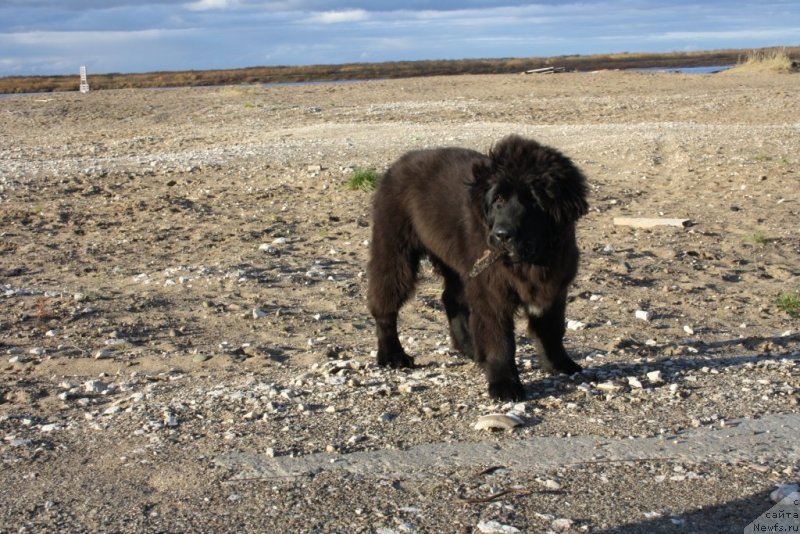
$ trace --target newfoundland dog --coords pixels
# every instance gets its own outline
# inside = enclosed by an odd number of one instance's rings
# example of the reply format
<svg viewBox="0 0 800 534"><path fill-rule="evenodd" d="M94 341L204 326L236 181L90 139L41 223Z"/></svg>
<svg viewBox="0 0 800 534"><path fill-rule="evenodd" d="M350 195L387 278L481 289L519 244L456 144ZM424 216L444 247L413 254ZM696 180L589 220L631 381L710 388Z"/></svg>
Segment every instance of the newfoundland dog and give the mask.
<svg viewBox="0 0 800 534"><path fill-rule="evenodd" d="M374 220L368 272L368 308L376 320L379 366L413 367L414 362L400 344L397 328L398 311L413 292L421 259L426 255L444 279L443 302L454 347L477 363L485 372L491 397L504 400L519 400L525 397L515 360L514 316L520 308L527 316L529 333L535 341L540 365L549 372L573 374L582 370L567 354L563 345L567 289L576 274L579 256L575 234L575 222L588 211L585 178L579 169L561 152L515 134L501 140L485 155L468 149L452 148L412 151L400 158L381 179L374 198L373 215Z"/></svg>

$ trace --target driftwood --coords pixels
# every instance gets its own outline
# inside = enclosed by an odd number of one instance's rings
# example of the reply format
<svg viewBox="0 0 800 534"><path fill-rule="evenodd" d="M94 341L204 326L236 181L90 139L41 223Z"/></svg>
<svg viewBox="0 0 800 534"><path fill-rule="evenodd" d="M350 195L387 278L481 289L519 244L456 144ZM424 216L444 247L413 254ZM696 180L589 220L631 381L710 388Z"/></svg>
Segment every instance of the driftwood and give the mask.
<svg viewBox="0 0 800 534"><path fill-rule="evenodd" d="M561 73L566 71L566 68L561 66L557 67L548 67L533 69L528 70L524 71L524 74L544 74Z"/></svg>
<svg viewBox="0 0 800 534"><path fill-rule="evenodd" d="M665 218L644 218L622 217L615 217L613 221L616 226L627 226L635 228L651 228L661 226L667 226L680 227L684 228L692 225L692 221L689 219Z"/></svg>

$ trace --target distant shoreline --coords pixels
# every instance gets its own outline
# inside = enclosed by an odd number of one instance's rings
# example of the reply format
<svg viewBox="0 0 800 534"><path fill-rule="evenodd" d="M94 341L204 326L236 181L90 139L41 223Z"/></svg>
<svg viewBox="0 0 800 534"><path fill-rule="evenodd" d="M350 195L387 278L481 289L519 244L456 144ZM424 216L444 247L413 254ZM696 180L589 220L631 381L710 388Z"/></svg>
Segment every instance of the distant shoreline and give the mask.
<svg viewBox="0 0 800 534"><path fill-rule="evenodd" d="M542 58L467 59L461 60L439 60L331 65L255 67L223 70L161 72L123 74L117 73L93 74L88 64L90 90L141 88L171 88L255 84L347 81L469 74L499 74L520 73L530 70L554 67L570 72L584 72L607 70L675 69L732 65L739 63L751 50L739 49L690 52L653 53L629 53L594 55L571 55ZM77 64L75 74L52 76L14 76L0 77L0 94L39 93L77 91L79 83ZM800 57L800 47L783 47L791 57Z"/></svg>

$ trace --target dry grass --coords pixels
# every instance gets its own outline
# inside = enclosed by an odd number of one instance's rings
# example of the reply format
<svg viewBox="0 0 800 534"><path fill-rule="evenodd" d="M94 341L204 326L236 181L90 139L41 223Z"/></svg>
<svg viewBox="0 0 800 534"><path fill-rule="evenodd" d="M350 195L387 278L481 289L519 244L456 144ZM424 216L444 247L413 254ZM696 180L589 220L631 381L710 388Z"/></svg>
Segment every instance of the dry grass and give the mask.
<svg viewBox="0 0 800 534"><path fill-rule="evenodd" d="M793 60L788 50L782 46L778 48L768 48L750 51L743 59L741 59L735 67L727 72L740 73L789 73L798 71L798 62Z"/></svg>
<svg viewBox="0 0 800 534"><path fill-rule="evenodd" d="M380 63L362 63L334 65L290 66L272 66L225 70L159 72L124 74L89 74L89 83L92 90L163 87L232 86L271 83L392 78L445 75L519 73L527 70L551 66L562 66L568 71L591 71L609 69L671 68L728 65L733 64L746 53L742 50L714 50L698 52L643 53L628 53L547 57L413 61L400 61ZM0 77L0 93L32 93L62 91L77 91L79 87L78 71L70 75ZM800 57L800 47L756 50L755 55L768 54L767 50L781 50L785 56Z"/></svg>

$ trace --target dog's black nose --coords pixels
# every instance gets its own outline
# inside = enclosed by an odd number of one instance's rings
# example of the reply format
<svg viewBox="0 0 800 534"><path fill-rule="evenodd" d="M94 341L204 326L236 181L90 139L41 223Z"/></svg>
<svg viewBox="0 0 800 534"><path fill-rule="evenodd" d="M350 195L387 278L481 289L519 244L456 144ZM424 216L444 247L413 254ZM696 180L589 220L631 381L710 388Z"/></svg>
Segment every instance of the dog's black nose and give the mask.
<svg viewBox="0 0 800 534"><path fill-rule="evenodd" d="M510 231L503 228L493 229L492 236L499 242L504 243L510 240L512 236Z"/></svg>

